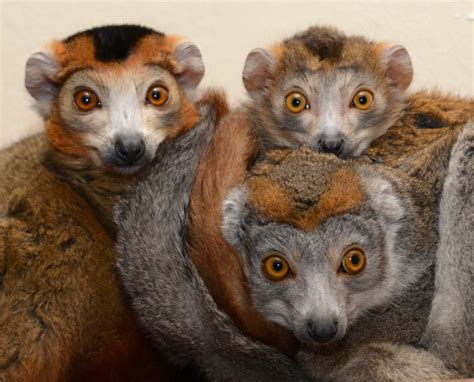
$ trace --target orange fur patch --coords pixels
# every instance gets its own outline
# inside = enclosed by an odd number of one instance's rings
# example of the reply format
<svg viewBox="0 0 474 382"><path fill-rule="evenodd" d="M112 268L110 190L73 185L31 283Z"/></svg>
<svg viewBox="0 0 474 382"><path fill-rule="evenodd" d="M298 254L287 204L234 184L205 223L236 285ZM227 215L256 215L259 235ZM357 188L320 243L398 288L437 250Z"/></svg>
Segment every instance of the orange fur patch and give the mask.
<svg viewBox="0 0 474 382"><path fill-rule="evenodd" d="M179 70L173 58L173 55L176 44L180 41L179 37L173 36L169 36L149 35L144 37L137 45L132 53L125 61L115 62L101 62L95 58L95 51L94 42L92 36L79 36L68 42L56 41L50 44L49 48L57 59L61 69L53 80L57 82L62 82L69 76L76 71L81 69L90 68L98 70L104 69L113 70L127 70L138 65L154 64L159 65L174 74L178 74Z"/></svg>
<svg viewBox="0 0 474 382"><path fill-rule="evenodd" d="M84 157L89 157L88 150L82 143L81 134L66 128L63 123L55 107L54 110L50 118L46 122L46 132L49 142L60 152L68 155Z"/></svg>
<svg viewBox="0 0 474 382"><path fill-rule="evenodd" d="M249 186L250 192L249 200L259 213L268 218L277 221L293 225L300 229L307 231L312 231L325 220L333 216L344 214L360 205L364 198L364 194L359 180L356 174L348 169L342 168L334 173L330 180L330 184L328 189L320 195L314 195L314 200L316 204L310 208L306 208L302 209L298 204L297 199L298 195L293 196L291 191L270 178L258 176L252 179Z"/></svg>

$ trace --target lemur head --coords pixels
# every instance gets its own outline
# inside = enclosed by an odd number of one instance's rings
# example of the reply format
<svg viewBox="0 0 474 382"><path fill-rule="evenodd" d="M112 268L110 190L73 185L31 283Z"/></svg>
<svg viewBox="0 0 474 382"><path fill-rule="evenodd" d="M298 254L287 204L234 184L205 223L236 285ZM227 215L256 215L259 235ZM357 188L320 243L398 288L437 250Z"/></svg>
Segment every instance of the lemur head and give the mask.
<svg viewBox="0 0 474 382"><path fill-rule="evenodd" d="M326 27L313 27L267 49L259 48L251 51L246 60L243 72L244 84L251 97L249 104L250 113L257 121L263 143L271 147L297 147L306 144L316 151L333 153L344 158L361 155L372 141L383 134L397 119L404 106L404 92L411 82L413 75L411 61L406 49L399 45L372 42L362 37L345 35L335 29Z"/></svg>
<svg viewBox="0 0 474 382"><path fill-rule="evenodd" d="M240 252L255 307L269 320L275 322L292 331L301 342L309 344L331 342L342 338L353 323L368 310L386 306L422 275L431 263L431 255L436 243L436 230L432 210L435 204L429 190L419 182L360 161L344 161L332 155L314 153L308 147L296 150L277 150L268 152L266 159L255 167L245 185L232 190L225 203L223 214L223 230L226 240Z"/></svg>
<svg viewBox="0 0 474 382"><path fill-rule="evenodd" d="M134 25L119 25L94 28L73 35L61 41L53 41L47 50L33 54L27 61L25 84L28 91L36 100L38 109L45 120L47 135L54 148L60 152L87 160L95 166L125 173L134 172L152 159L158 146L164 139L173 137L189 129L197 122L198 116L190 97L204 75L204 67L200 51L193 43L182 41L177 36L168 36L148 28Z"/></svg>

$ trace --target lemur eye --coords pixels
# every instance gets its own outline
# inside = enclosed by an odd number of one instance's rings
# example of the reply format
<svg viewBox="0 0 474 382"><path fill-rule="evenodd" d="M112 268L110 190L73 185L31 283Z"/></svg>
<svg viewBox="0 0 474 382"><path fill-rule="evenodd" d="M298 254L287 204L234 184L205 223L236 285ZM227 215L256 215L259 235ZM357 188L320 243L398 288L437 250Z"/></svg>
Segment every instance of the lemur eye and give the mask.
<svg viewBox="0 0 474 382"><path fill-rule="evenodd" d="M80 110L85 111L90 111L101 104L95 92L89 89L84 89L75 93L74 98L74 103Z"/></svg>
<svg viewBox="0 0 474 382"><path fill-rule="evenodd" d="M307 100L304 95L298 92L292 92L286 96L286 106L291 113L297 114L301 112L305 109L308 109L309 107Z"/></svg>
<svg viewBox="0 0 474 382"><path fill-rule="evenodd" d="M146 101L147 102L154 106L159 107L163 106L168 101L169 97L169 90L162 86L155 86L157 85L150 87L148 91L147 90Z"/></svg>
<svg viewBox="0 0 474 382"><path fill-rule="evenodd" d="M262 263L262 269L264 274L269 280L276 281L280 281L288 275L289 271L289 266L286 260L279 256L274 254L272 254L264 259Z"/></svg>
<svg viewBox="0 0 474 382"><path fill-rule="evenodd" d="M351 247L344 253L341 264L342 271L350 275L356 275L363 271L365 267L366 263L366 258L364 252L361 248L357 247Z"/></svg>
<svg viewBox="0 0 474 382"><path fill-rule="evenodd" d="M373 104L374 100L374 96L372 92L368 90L361 90L357 92L353 98L351 103L351 107L356 107L357 109L364 110L368 110Z"/></svg>

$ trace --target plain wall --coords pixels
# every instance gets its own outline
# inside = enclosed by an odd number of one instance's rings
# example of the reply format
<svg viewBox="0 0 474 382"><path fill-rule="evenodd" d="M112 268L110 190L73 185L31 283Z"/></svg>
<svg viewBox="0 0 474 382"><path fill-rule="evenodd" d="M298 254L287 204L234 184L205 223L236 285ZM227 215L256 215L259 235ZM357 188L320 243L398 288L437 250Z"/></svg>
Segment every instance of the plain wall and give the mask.
<svg viewBox="0 0 474 382"><path fill-rule="evenodd" d="M115 23L136 23L145 25L170 34L178 34L186 36L200 47L206 64L206 74L203 85L218 85L224 87L234 103L244 98L245 93L241 80L241 73L246 55L252 49L259 46L265 46L314 24L330 24L338 27L347 33L361 34L373 39L397 42L405 46L411 55L415 71L415 79L411 89L436 87L456 94L473 96L473 2L403 1L299 2L166 2L128 2L110 1L94 2L84 0L80 1L31 2L1 1L1 80L0 101L1 107L0 148L42 128L42 122L32 108L32 100L24 88L24 65L29 55L41 49L42 44L53 39L60 39L81 30L100 25Z"/></svg>

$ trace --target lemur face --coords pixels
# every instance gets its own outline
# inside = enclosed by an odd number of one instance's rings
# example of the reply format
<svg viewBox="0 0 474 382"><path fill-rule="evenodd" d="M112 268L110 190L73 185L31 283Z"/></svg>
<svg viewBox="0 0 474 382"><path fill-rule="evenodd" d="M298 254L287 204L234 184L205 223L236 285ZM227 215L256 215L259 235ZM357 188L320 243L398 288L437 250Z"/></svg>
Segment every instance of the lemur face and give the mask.
<svg viewBox="0 0 474 382"><path fill-rule="evenodd" d="M76 34L64 40L52 44L49 51L36 53L28 61L26 71L26 88L37 101L37 105L46 122L47 135L54 148L61 152L85 159L97 167L124 173L134 172L153 159L158 146L163 140L174 137L192 127L198 120L197 112L190 101L192 93L204 74L204 68L199 50L194 44L180 41L177 37L167 36L144 27L125 25L96 28Z"/></svg>
<svg viewBox="0 0 474 382"><path fill-rule="evenodd" d="M123 172L133 171L152 160L158 146L168 135L180 117L182 92L173 76L162 68L156 65L138 66L135 70L126 69L113 71L109 70L101 71L86 69L74 73L66 80L58 96L59 115L67 128L80 134L83 144L89 148L91 156L97 166L106 165Z"/></svg>
<svg viewBox="0 0 474 382"><path fill-rule="evenodd" d="M394 184L372 166L353 163L345 166L341 160L324 155L311 154L307 151L296 151L280 162L281 158L275 159L256 168L246 185L234 190L226 200L223 215L223 231L226 238L240 253L255 306L266 318L292 331L300 341L312 345L340 340L354 322L368 311L388 304L424 272L427 266L428 255L433 248L423 248L421 242L432 235L416 218L420 212L409 199L402 198L399 184ZM420 254L417 259L413 254L416 250Z"/></svg>
<svg viewBox="0 0 474 382"><path fill-rule="evenodd" d="M385 44L375 44L359 37L347 37L335 30L327 28L312 28L269 49L256 49L249 54L244 69L244 83L251 96L250 108L261 128L264 142L273 147L297 147L306 145L318 152L329 152L344 158L361 155L372 141L384 133L396 120L403 107L404 91L412 80L412 69L409 55L403 47Z"/></svg>

